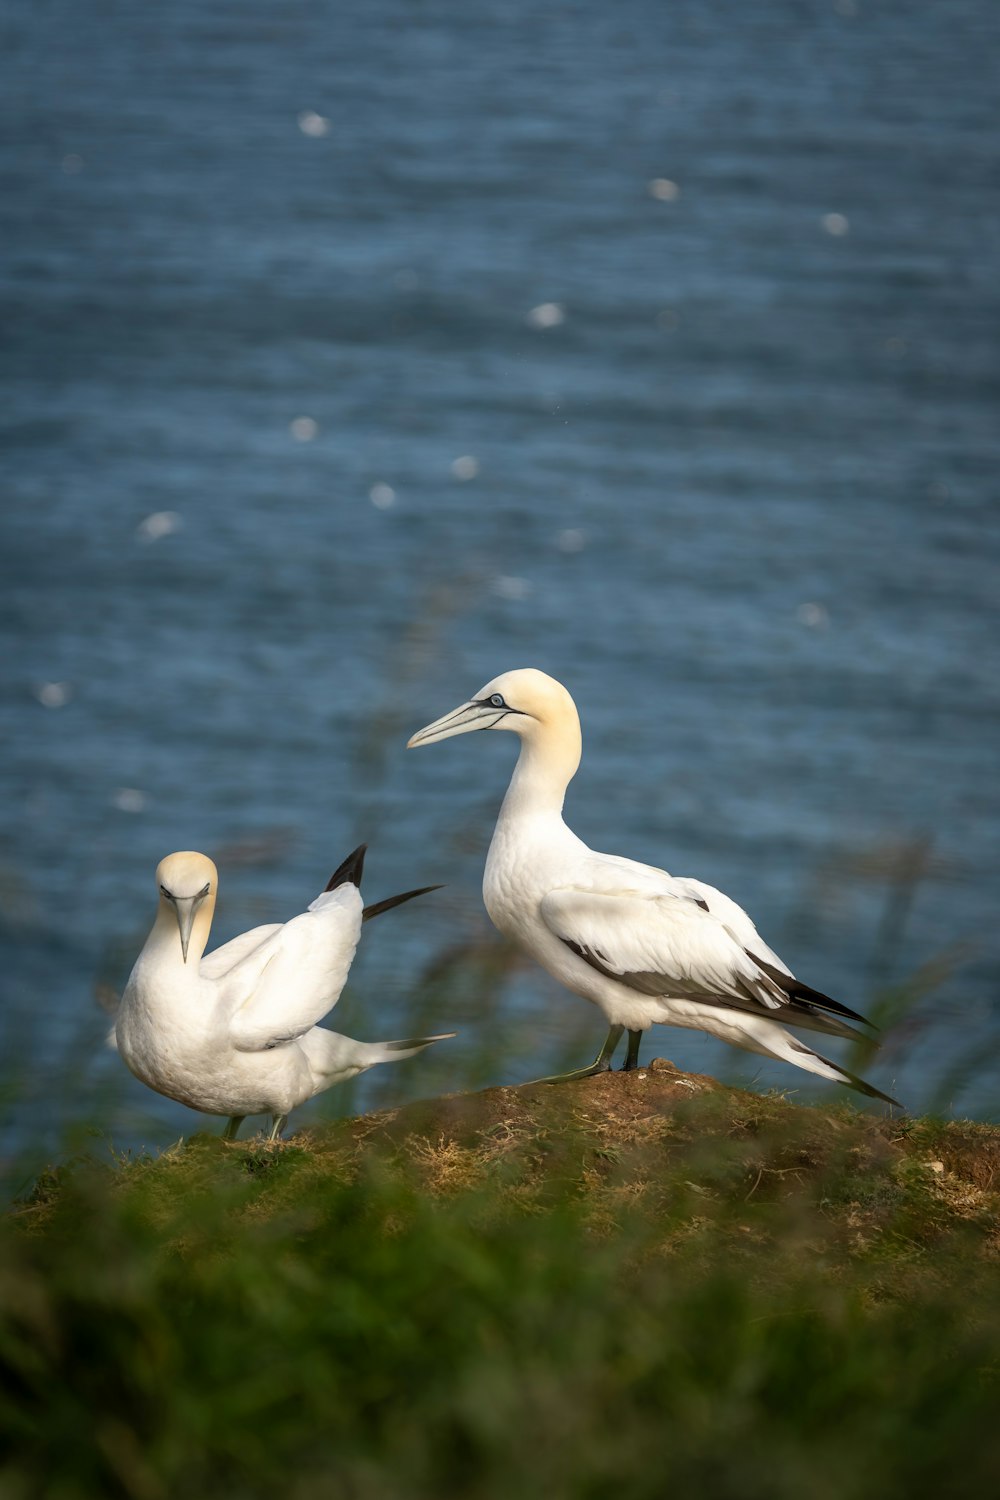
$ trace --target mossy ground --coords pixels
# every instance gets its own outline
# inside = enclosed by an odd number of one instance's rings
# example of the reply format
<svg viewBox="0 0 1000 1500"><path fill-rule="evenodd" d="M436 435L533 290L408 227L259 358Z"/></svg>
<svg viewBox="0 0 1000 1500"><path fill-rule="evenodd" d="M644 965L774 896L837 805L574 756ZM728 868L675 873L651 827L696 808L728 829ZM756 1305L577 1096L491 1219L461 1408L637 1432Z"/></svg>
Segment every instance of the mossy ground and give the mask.
<svg viewBox="0 0 1000 1500"><path fill-rule="evenodd" d="M681 1487L712 1498L990 1494L1000 1473L1000 1128L799 1106L777 1096L755 1096L657 1064L554 1088L532 1085L448 1097L302 1132L276 1147L200 1134L160 1155L102 1165L82 1160L47 1173L9 1217L2 1243L1 1415L9 1440L2 1495L12 1497L169 1496L410 1497L659 1496Z"/></svg>

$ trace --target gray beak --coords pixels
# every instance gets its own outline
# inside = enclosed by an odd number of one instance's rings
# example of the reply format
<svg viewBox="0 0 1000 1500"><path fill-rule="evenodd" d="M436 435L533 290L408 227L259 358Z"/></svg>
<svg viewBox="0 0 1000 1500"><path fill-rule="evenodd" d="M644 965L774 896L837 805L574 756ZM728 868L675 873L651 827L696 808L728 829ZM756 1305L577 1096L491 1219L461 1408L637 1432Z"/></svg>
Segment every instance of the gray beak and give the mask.
<svg viewBox="0 0 1000 1500"><path fill-rule="evenodd" d="M492 727L499 719L504 717L507 710L498 710L491 705L472 701L464 704L415 733L407 743L407 748L434 743L464 733Z"/></svg>
<svg viewBox="0 0 1000 1500"><path fill-rule="evenodd" d="M203 894L192 897L172 897L179 928L183 960L186 964L190 938L197 909L203 899Z"/></svg>

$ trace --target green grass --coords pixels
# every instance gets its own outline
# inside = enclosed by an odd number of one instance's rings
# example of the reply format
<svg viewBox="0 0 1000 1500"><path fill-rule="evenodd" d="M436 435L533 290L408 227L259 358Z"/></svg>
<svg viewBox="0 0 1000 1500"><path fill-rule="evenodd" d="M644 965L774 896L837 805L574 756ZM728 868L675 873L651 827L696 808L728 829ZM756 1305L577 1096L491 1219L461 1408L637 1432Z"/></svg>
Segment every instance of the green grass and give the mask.
<svg viewBox="0 0 1000 1500"><path fill-rule="evenodd" d="M815 1109L719 1088L663 1069L554 1088L497 1089L334 1124L273 1149L201 1135L161 1156L109 1164L80 1160L47 1173L8 1218L0 1243L0 1420L7 1439L0 1481L3 1499L95 1497L349 1497L354 1500L455 1496L476 1500L655 1497L676 1492L744 1500L993 1494L1000 1471L1000 1234L997 1227L1000 1129Z"/></svg>

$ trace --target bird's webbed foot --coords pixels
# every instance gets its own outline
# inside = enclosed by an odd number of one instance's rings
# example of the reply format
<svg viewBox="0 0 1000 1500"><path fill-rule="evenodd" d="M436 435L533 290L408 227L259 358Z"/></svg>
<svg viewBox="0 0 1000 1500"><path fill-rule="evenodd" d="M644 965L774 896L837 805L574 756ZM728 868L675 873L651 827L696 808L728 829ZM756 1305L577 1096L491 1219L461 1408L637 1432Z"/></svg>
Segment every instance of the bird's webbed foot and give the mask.
<svg viewBox="0 0 1000 1500"><path fill-rule="evenodd" d="M624 1031L624 1027L619 1025L610 1027L606 1040L593 1064L564 1074L547 1077L535 1081L539 1083L553 1084L583 1079L605 1071L610 1071L612 1056Z"/></svg>

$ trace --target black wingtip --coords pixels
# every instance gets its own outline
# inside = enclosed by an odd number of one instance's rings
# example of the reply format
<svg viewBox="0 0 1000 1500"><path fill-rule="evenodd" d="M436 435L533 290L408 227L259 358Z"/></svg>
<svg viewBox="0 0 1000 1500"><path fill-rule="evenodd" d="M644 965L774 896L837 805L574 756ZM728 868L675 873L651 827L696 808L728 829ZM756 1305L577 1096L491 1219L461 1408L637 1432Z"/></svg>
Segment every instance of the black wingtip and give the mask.
<svg viewBox="0 0 1000 1500"><path fill-rule="evenodd" d="M439 884L408 891L365 907L362 916L362 922L367 921L414 898L444 887Z"/></svg>
<svg viewBox="0 0 1000 1500"><path fill-rule="evenodd" d="M794 989L791 993L793 998L822 1008L833 1014L865 1025L873 1032L879 1032L878 1026L867 1018L844 1004L809 986L796 980Z"/></svg>
<svg viewBox="0 0 1000 1500"><path fill-rule="evenodd" d="M877 1032L879 1028L865 1017L842 1003L794 978L758 956L749 949L743 949L754 963L781 989L792 999L818 1007L846 1020L858 1022Z"/></svg>
<svg viewBox="0 0 1000 1500"><path fill-rule="evenodd" d="M362 843L343 862L333 874L324 889L328 892L333 890L345 883L350 883L360 887L367 845Z"/></svg>

